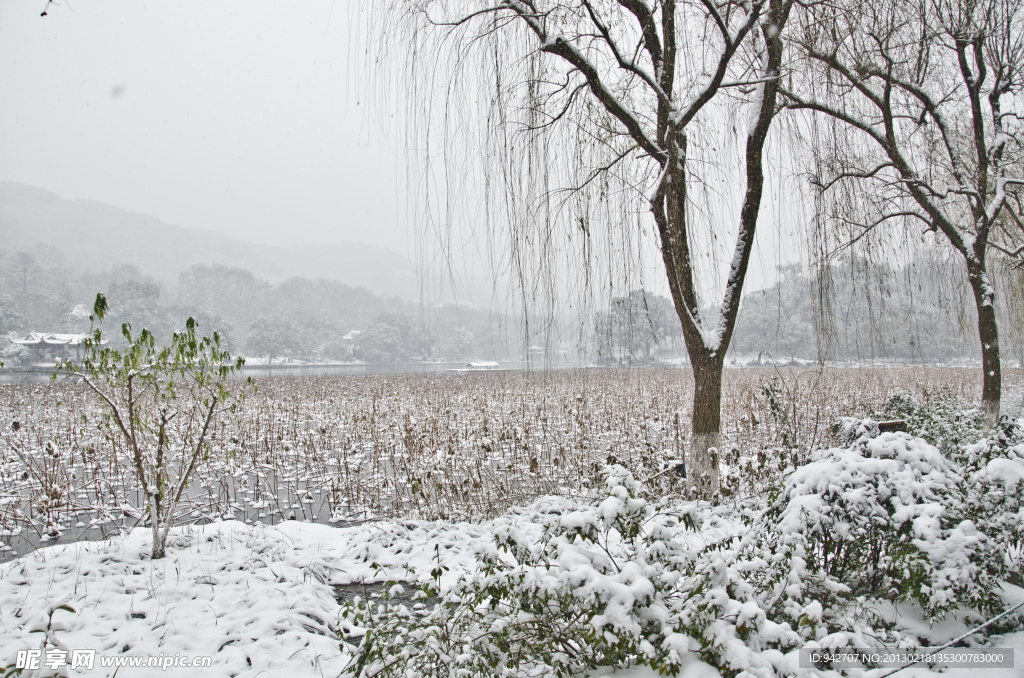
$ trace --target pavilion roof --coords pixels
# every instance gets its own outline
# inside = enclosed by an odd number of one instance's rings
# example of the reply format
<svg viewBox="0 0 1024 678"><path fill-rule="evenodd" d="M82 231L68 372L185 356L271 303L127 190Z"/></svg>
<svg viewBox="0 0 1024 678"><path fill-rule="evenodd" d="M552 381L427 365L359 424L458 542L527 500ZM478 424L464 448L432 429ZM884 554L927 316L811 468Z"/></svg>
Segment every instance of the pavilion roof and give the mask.
<svg viewBox="0 0 1024 678"><path fill-rule="evenodd" d="M88 334L41 333L37 332L30 332L25 338L10 338L11 342L21 345L34 345L42 343L52 345L70 345L74 346L81 345Z"/></svg>

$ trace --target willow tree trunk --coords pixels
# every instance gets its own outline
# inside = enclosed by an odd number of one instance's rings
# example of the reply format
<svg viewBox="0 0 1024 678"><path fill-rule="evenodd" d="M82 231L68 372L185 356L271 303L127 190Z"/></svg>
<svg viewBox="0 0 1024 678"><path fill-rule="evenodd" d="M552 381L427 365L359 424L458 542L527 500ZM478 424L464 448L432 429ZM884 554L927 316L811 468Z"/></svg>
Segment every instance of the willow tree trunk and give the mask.
<svg viewBox="0 0 1024 678"><path fill-rule="evenodd" d="M704 318L698 297L687 215L687 132L680 120L666 110L659 120L659 136L667 150L661 182L652 200L652 210L659 234L662 254L671 292L692 367L695 387L693 405L691 445L688 456L688 483L690 491L698 498L714 500L719 492L719 450L721 431L721 391L724 360L736 324L744 282L752 252L764 186L763 152L770 126L775 116L783 51L782 31L792 6L792 0L770 0L759 26L761 39L765 48L759 74L761 78L746 136L745 159L746 184L735 247L720 308L716 317Z"/></svg>
<svg viewBox="0 0 1024 678"><path fill-rule="evenodd" d="M998 421L1001 403L1001 371L999 341L994 299L994 290L982 258L980 263L968 263L968 280L975 298L978 317L978 331L981 344L983 373L982 408L987 426L994 427Z"/></svg>
<svg viewBox="0 0 1024 678"><path fill-rule="evenodd" d="M719 491L719 457L721 422L721 396L723 360L717 356L692 362L695 389L693 407L691 448L689 457L690 463L688 478L690 489L699 497L713 497Z"/></svg>

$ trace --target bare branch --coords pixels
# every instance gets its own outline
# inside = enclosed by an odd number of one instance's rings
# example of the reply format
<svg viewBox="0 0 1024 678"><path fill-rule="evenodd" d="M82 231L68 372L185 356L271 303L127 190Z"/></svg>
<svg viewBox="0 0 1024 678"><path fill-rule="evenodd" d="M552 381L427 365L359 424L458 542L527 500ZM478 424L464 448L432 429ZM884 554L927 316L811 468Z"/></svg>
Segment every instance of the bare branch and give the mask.
<svg viewBox="0 0 1024 678"><path fill-rule="evenodd" d="M729 65L736 51L746 36L757 23L765 0L760 0L751 4L746 20L740 27L734 35L730 35L724 24L719 24L725 38L725 45L722 53L719 58L716 69L709 82L691 104L684 110L676 110L672 115L674 125L679 129L685 128L708 102L714 97L723 82ZM718 16L717 12L711 0L702 0L703 4Z"/></svg>
<svg viewBox="0 0 1024 678"><path fill-rule="evenodd" d="M826 191L837 183L846 179L855 178L865 179L872 178L885 168L895 168L892 162L883 162L872 170L864 172L853 171L843 172L840 173L827 183L821 183L819 179L815 177L811 177L811 183L817 187L820 191Z"/></svg>
<svg viewBox="0 0 1024 678"><path fill-rule="evenodd" d="M670 98L662 89L658 82L649 74L641 68L631 59L624 58L620 51L618 46L605 23L600 20L589 0L583 0L583 4L587 10L591 20L600 32L604 42L608 45L620 68L637 75L662 101L668 102Z"/></svg>
<svg viewBox="0 0 1024 678"><path fill-rule="evenodd" d="M647 153L662 162L666 159L666 154L654 141L650 139L637 119L617 98L605 85L599 74L598 70L580 51L576 46L561 36L549 36L542 24L536 17L534 9L522 0L506 0L506 5L525 21L541 42L541 50L560 57L580 71L586 79L593 94L612 115L621 122L635 142Z"/></svg>
<svg viewBox="0 0 1024 678"><path fill-rule="evenodd" d="M624 7L635 16L641 28L644 45L651 59L656 74L660 72L663 66L663 53L652 11L643 0L618 0L620 5Z"/></svg>

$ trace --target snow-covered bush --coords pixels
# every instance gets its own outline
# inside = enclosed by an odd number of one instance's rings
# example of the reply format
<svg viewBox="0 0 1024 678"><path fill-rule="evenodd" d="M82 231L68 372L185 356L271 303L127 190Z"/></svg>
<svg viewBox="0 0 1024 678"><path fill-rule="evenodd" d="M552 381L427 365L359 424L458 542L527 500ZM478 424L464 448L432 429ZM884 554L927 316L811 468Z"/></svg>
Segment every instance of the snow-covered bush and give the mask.
<svg viewBox="0 0 1024 678"><path fill-rule="evenodd" d="M588 506L563 505L545 515L541 539L518 527L511 516L496 521L494 546L477 554L479 569L446 593L439 590L440 566L431 573L434 583L421 581L414 600L441 599L431 611L419 603L410 607L394 597L403 591L396 583L383 601L356 601L342 614L350 633L364 637L346 674L353 676L413 676L574 675L599 666L648 665L666 675L675 675L687 652L694 651L732 677L745 671L764 678L787 672L780 667L795 665L791 652L806 638L789 623L767 619L760 590L749 578L749 570L767 567L766 560L745 558L744 526L738 521L721 521L716 509L690 502L672 511L644 500L644 490L622 466L605 466L607 497Z"/></svg>
<svg viewBox="0 0 1024 678"><path fill-rule="evenodd" d="M771 678L797 671L797 648L810 644L825 647L917 646L922 640L898 630L878 612L881 604L909 603L921 609L926 619L940 619L954 609L970 608L987 615L1003 609L997 590L1019 560L1022 513L1019 503L1024 475L1024 446L1020 428L1007 427L1003 436L964 453L979 460L973 470L945 457L936 446L905 433L879 433L873 420L848 421L844 427L848 446L814 452L810 462L792 471L774 502L758 515L687 503L671 511L644 500L642 487L621 466L606 467L608 498L588 506L569 506L546 515L542 539L528 538L509 520L497 523L495 548L478 554L479 570L447 593L431 585L417 595L442 599L430 612L390 602L375 607L362 602L348 609L347 624L366 633L350 668L350 675L521 675L523 669L563 677L595 666L641 663L672 675L686 650L694 651L726 675Z"/></svg>
<svg viewBox="0 0 1024 678"><path fill-rule="evenodd" d="M970 519L997 545L1004 559L993 572L993 576L1005 578L1021 586L1024 572L1024 418L1014 421L1004 418L997 429L990 437L964 448L962 456L965 467L964 501L962 511Z"/></svg>
<svg viewBox="0 0 1024 678"><path fill-rule="evenodd" d="M850 445L813 453L811 462L793 471L779 497L742 536L718 542L697 556L686 576L680 630L697 640L702 658L732 676L744 671L760 676L784 675L794 670L793 648L813 642L822 647L916 645L920 640L900 632L878 614L879 602L908 602L921 608L926 618L939 619L955 608L971 608L989 616L1004 607L996 592L1019 559L1022 512L1019 503L1024 480L1024 448L1009 445L1017 438L1006 436L986 447L1009 448L970 475L929 443L904 433L879 434L875 421L848 421L843 428Z"/></svg>
<svg viewBox="0 0 1024 678"><path fill-rule="evenodd" d="M0 350L0 361L6 365L13 366L21 365L29 360L31 356L31 351L22 345L11 342L6 342L6 338L0 337L0 341L7 343Z"/></svg>
<svg viewBox="0 0 1024 678"><path fill-rule="evenodd" d="M768 526L764 544L772 562L758 577L762 588L776 592L768 614L782 614L798 622L806 604L816 601L827 607L839 606L862 597L913 601L922 607L928 617L940 617L958 605L965 604L988 612L1000 606L994 591L998 584L998 546L964 512L962 469L944 457L936 447L903 433L887 433L876 436L862 435L849 447L816 452L816 460L793 473L782 496L764 517ZM838 615L825 627L836 631L844 624Z"/></svg>
<svg viewBox="0 0 1024 678"><path fill-rule="evenodd" d="M697 556L679 536L694 522L689 511L661 512L640 496L643 490L623 466L606 466L608 496L591 506L549 513L541 540L530 539L510 520L497 523L494 548L478 554L479 570L455 587L431 612L421 612L396 604L374 605L359 601L347 610L347 622L366 631L349 673L360 676L511 675L574 675L588 668L638 662L673 675L686 652L700 646L679 631L680 611L685 604L684 575ZM417 595L424 598L440 594L428 581Z"/></svg>
<svg viewBox="0 0 1024 678"><path fill-rule="evenodd" d="M906 422L906 429L910 434L923 439L936 447L949 458L956 459L961 449L966 445L981 439L986 433L984 418L981 411L973 404L946 390L931 391L925 390L921 403L906 390L897 389L888 393L883 411L878 415L890 419L899 419Z"/></svg>
<svg viewBox="0 0 1024 678"><path fill-rule="evenodd" d="M1024 419L1014 419L1004 416L995 430L988 432L980 411L947 392L926 393L924 404L918 403L907 391L895 390L887 398L884 416L904 418L910 432L934 445L948 458L960 466L962 478L958 488L957 516L974 522L979 530L986 534L1003 555L1002 566L987 561L993 577L1020 582L1024 547L1024 504L1021 499L1024 494ZM843 426L848 431L862 436L871 425L869 420L848 419Z"/></svg>
<svg viewBox="0 0 1024 678"><path fill-rule="evenodd" d="M783 448L759 448L742 452L735 444L723 450L720 481L721 487L720 491L723 498L756 499L762 507L773 501L784 484L786 478L800 462L798 450Z"/></svg>

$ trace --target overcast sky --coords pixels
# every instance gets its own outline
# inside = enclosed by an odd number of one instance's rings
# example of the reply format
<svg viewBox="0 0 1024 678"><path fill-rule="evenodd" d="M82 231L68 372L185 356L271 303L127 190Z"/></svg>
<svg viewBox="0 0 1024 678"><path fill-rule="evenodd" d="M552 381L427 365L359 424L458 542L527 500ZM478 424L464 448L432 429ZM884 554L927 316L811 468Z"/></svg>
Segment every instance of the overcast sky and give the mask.
<svg viewBox="0 0 1024 678"><path fill-rule="evenodd" d="M360 72L359 34L352 26L360 0L244 0L133 2L102 0L66 0L47 6L45 0L0 0L0 179L38 186L68 198L85 198L152 215L178 226L206 228L260 243L302 244L349 239L387 247L422 262L424 255L412 256L416 223L408 227L401 218L405 201L400 180L407 166L386 128L392 116L364 100L366 76ZM760 227L746 290L772 283L776 264L794 260L794 246L776 247L773 225ZM794 244L793 221L770 196L763 212L785 226L787 245ZM649 258L648 288L666 292L664 274L656 255ZM458 266L478 270L482 264L462 262ZM731 260L731 252L723 252L723 267Z"/></svg>
<svg viewBox="0 0 1024 678"><path fill-rule="evenodd" d="M357 240L407 253L406 231L399 227L396 205L401 164L376 120L362 113L357 74L348 70L348 56L354 51L348 0L116 2L97 0L62 2L50 5L42 18L45 0L0 0L0 179L31 184L70 198L87 198L155 216L174 225L206 228L254 241L305 244L325 240Z"/></svg>

